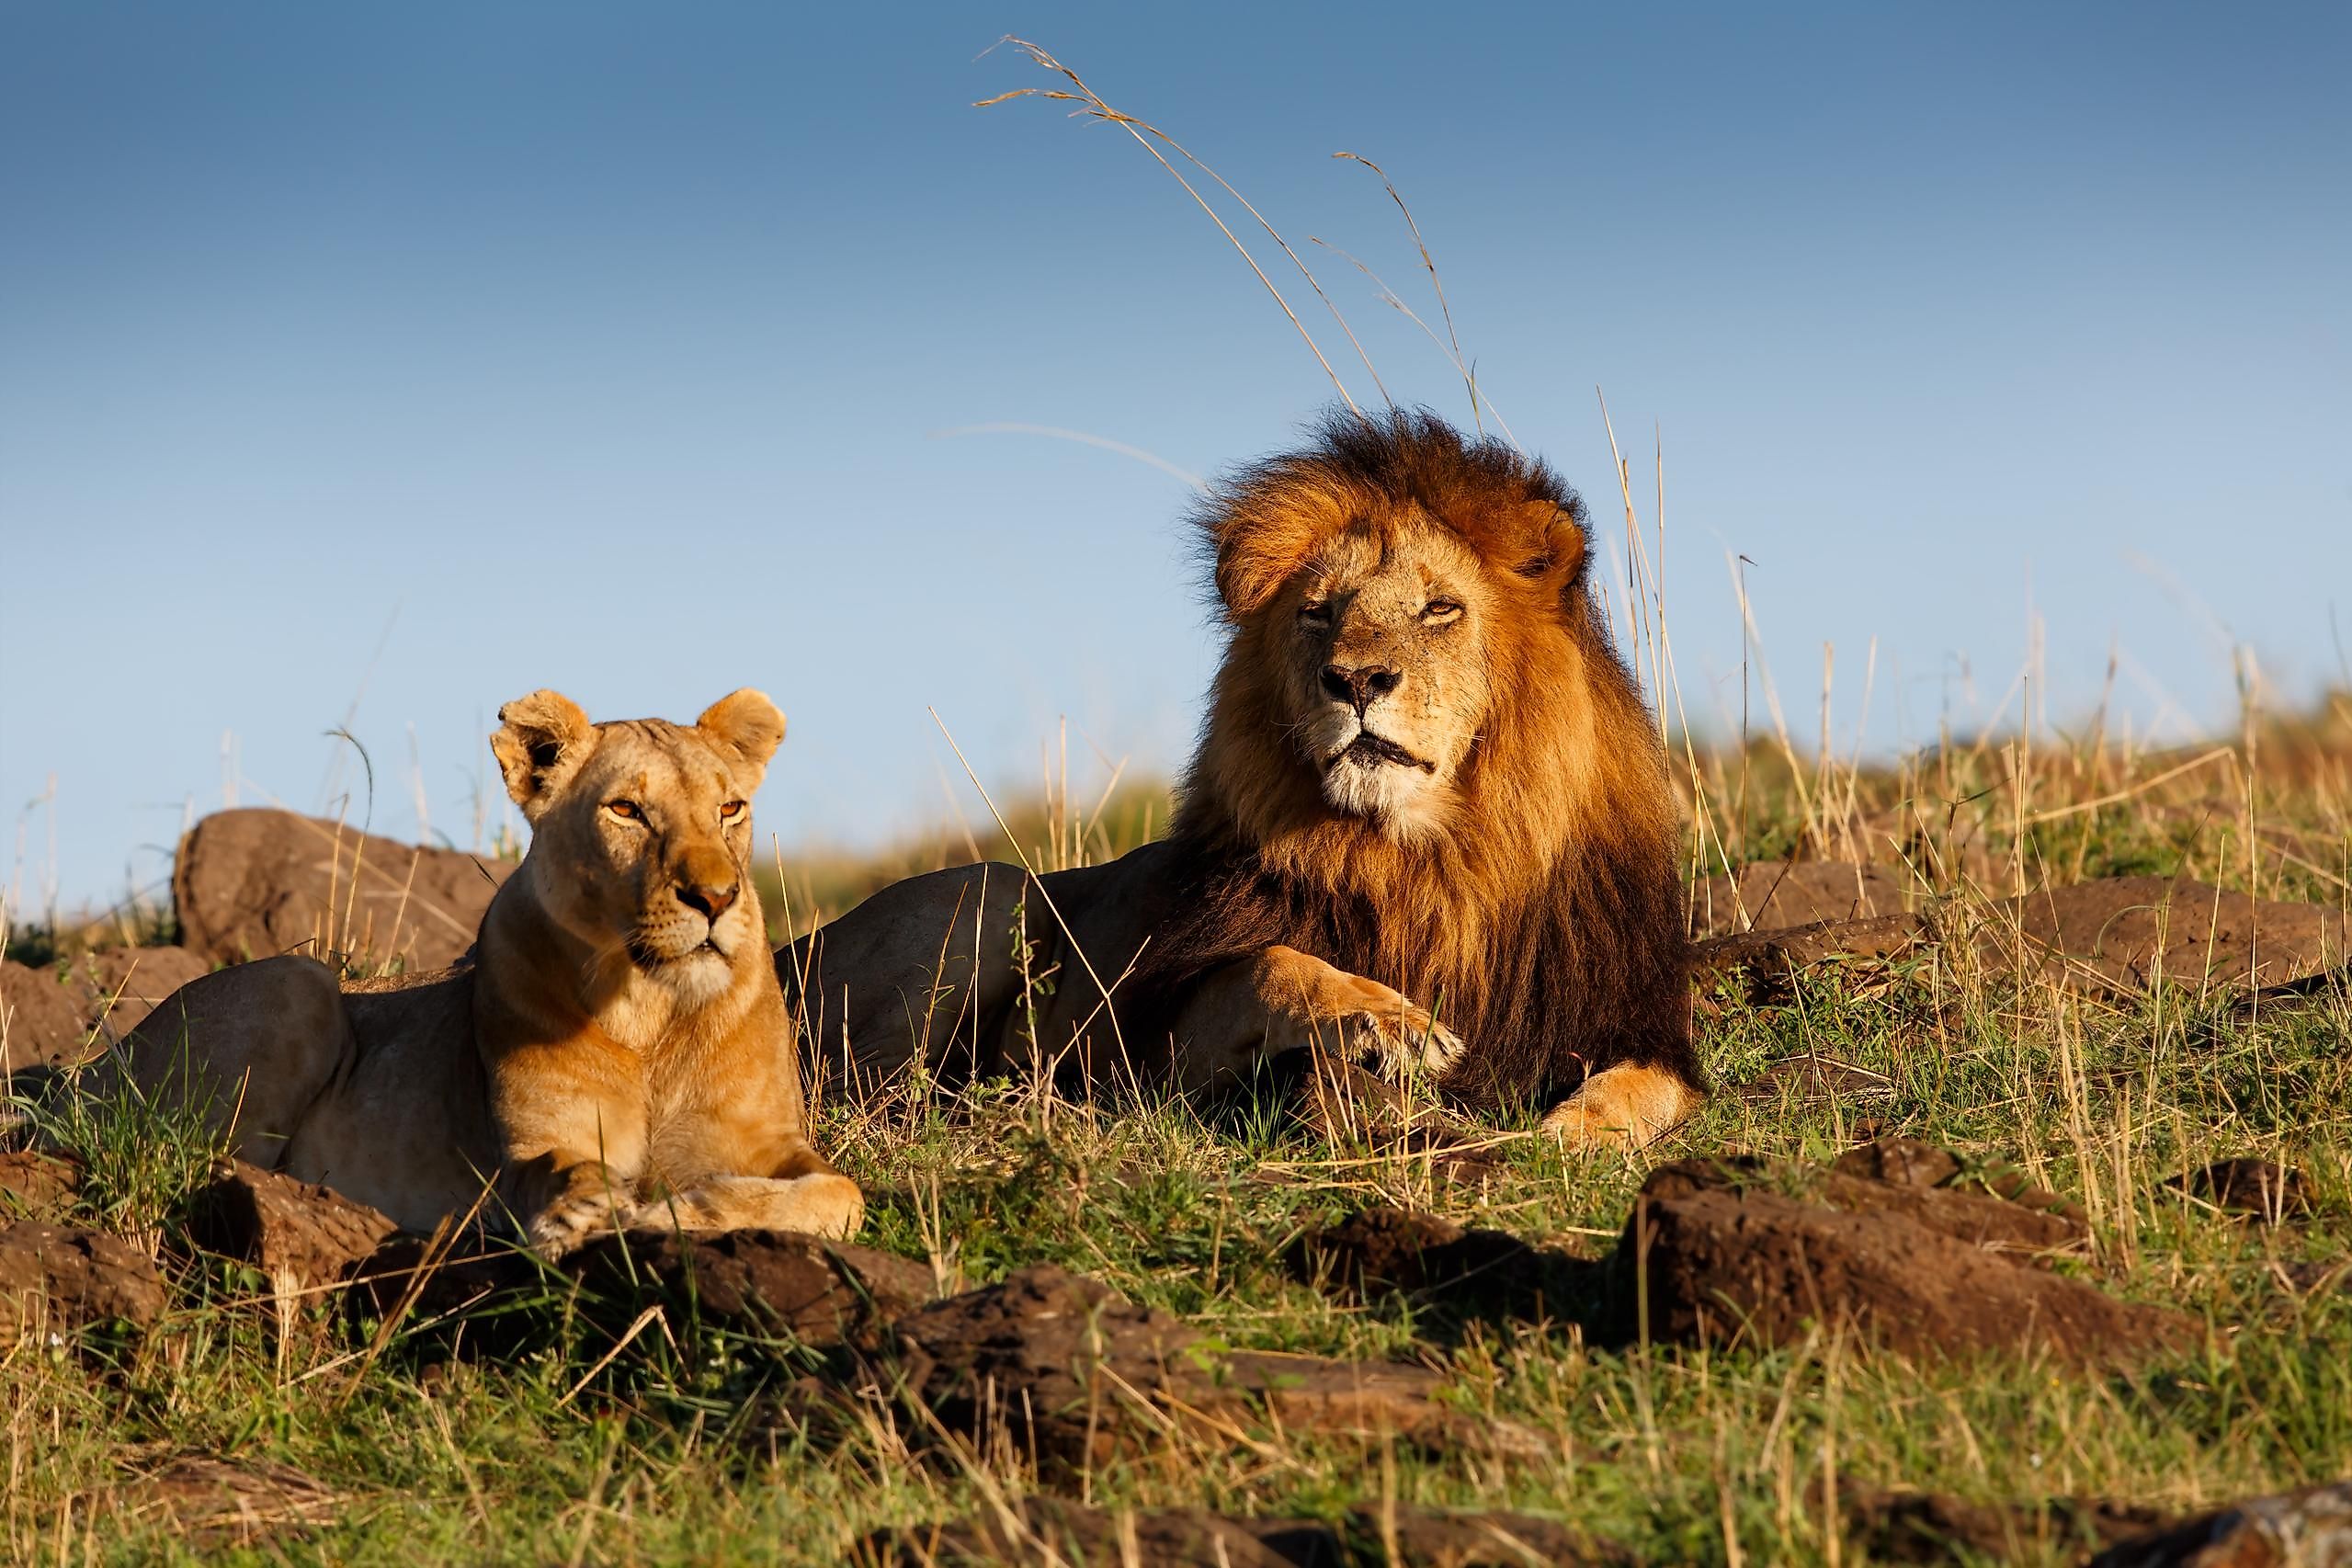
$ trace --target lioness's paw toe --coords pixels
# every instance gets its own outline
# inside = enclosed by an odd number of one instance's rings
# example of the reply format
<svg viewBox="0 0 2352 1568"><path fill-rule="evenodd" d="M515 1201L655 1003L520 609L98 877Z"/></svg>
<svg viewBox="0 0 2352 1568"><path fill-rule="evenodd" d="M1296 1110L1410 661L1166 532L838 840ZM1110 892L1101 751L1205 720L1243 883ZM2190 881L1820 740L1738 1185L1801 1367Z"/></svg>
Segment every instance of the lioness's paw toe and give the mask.
<svg viewBox="0 0 2352 1568"><path fill-rule="evenodd" d="M864 1209L863 1194L855 1182L844 1176L812 1176L800 1179L810 1187L808 1231L827 1239L846 1240L855 1235L862 1226Z"/></svg>
<svg viewBox="0 0 2352 1568"><path fill-rule="evenodd" d="M535 1216L526 1228L531 1248L549 1261L559 1259L598 1233L616 1228L616 1216L610 1201L598 1193L561 1201Z"/></svg>

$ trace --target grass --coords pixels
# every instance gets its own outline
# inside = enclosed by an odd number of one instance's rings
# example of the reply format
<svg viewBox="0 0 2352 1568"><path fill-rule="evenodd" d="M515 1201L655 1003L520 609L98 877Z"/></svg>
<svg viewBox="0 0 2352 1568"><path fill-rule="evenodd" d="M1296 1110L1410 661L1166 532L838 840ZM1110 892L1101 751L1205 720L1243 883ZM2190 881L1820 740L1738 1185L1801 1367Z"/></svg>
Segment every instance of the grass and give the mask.
<svg viewBox="0 0 2352 1568"><path fill-rule="evenodd" d="M870 1194L865 1240L971 1285L1043 1261L1090 1273L1235 1346L1415 1359L1443 1369L1460 1403L1538 1434L1529 1453L1433 1452L1269 1433L1252 1446L1181 1441L1084 1477L1093 1502L1321 1516L1377 1499L1561 1514L1654 1562L1853 1563L1839 1502L1867 1489L1917 1486L1990 1503L2097 1496L2183 1509L2352 1473L2352 1290L2298 1290L2292 1267L2352 1258L2352 997L2337 988L2247 1013L2221 996L2169 993L2119 1006L1959 968L1858 986L1825 980L1767 1009L1726 997L1700 1023L1717 1093L1701 1115L1640 1158L1571 1156L1523 1128L1498 1129L1500 1165L1473 1186L1441 1178L1426 1158L1309 1139L1270 1108L1074 1105L1021 1083L820 1108L818 1141ZM77 1219L141 1238L169 1273L173 1305L148 1333L0 1348L0 1415L7 1426L0 1548L15 1562L840 1562L871 1528L960 1516L1033 1487L1017 1457L919 1460L889 1421L808 1432L778 1396L812 1364L803 1346L713 1330L679 1308L635 1336L594 1304L552 1289L506 1323L347 1324L326 1301L281 1339L259 1278L187 1246L181 1220L211 1150L166 1110L66 1105L48 1131L91 1167ZM1613 1242L1644 1170L1665 1157L1730 1149L1815 1163L1850 1143L1866 1119L2027 1174L2082 1204L2097 1241L2086 1271L2122 1295L2183 1307L2210 1325L2209 1348L2130 1377L2074 1375L2030 1358L1917 1366L1827 1334L1789 1349L1596 1349L1570 1323L1458 1318L1414 1299L1343 1302L1292 1277L1282 1259L1300 1232L1370 1202L1400 1203L1599 1256ZM2071 736L2040 723L1941 741L1892 766L1860 767L1828 737L1801 749L1762 670L1739 744L1704 751L1690 733L1666 633L1663 518L1645 534L1620 460L1626 537L1611 608L1676 759L1692 881L1757 859L1859 855L1900 869L1915 894L1975 905L2040 886L2124 872L2187 872L2240 890L2346 907L2352 892L2352 693L2282 716L2250 699L2237 735L2182 753L2111 734L2103 711ZM801 932L895 878L985 857L1054 868L1108 858L1165 824L1165 790L1111 775L1098 791L1073 794L1066 760L1024 802L876 854L779 854L762 891L778 937ZM175 1529L156 1510L157 1489L190 1454L300 1482L324 1521L286 1529ZM2319 1206L2306 1222L2251 1226L2172 1195L2165 1179L2235 1153L2273 1156L2306 1173ZM1187 167L1244 208L1328 305L1304 262L1221 177L1032 46L1016 45L1064 85L1038 95L1128 131L1208 210ZM1871 1087L1850 1098L1772 1087L1771 1064L1806 1053L1836 1058ZM49 926L11 935L10 954L50 962L86 939ZM1350 403L1337 372L1239 237L1216 219ZM1500 420L1468 369L1447 312L1443 352L1463 378L1474 421Z"/></svg>
<svg viewBox="0 0 2352 1568"><path fill-rule="evenodd" d="M1415 1359L1443 1369L1460 1403L1540 1434L1537 1454L1507 1458L1275 1436L1255 1449L1185 1443L1086 1477L1095 1502L1324 1516L1369 1498L1562 1513L1656 1561L1858 1562L1835 1500L1880 1487L1924 1487L1984 1502L2101 1496L2180 1508L2352 1474L2352 1292L2291 1289L2290 1266L2352 1257L2352 1000L2340 989L2249 1015L2224 997L2172 994L2118 1007L1983 976L1940 972L1858 989L1824 982L1769 1009L1726 997L1702 1028L1719 1092L1700 1118L1639 1159L1579 1158L1505 1128L1501 1166L1474 1187L1449 1182L1423 1159L1312 1141L1267 1108L1086 1107L1014 1083L822 1110L822 1142L872 1194L866 1240L975 1284L1040 1261L1091 1273L1236 1346ZM957 1516L1034 1484L1017 1461L918 1462L886 1423L826 1437L799 1430L773 1397L811 1364L802 1346L711 1330L678 1309L612 1355L624 1323L552 1290L482 1355L494 1325L405 1324L381 1346L321 1306L281 1345L256 1277L186 1246L179 1220L210 1150L164 1109L67 1108L51 1133L91 1164L79 1220L139 1238L165 1262L174 1305L151 1332L0 1351L8 1459L0 1530L15 1561L836 1562L871 1528ZM2081 1377L2030 1359L1919 1367L1828 1335L1788 1350L1595 1349L1572 1324L1458 1318L1410 1299L1352 1305L1293 1278L1281 1259L1298 1233L1370 1201L1402 1203L1598 1256L1622 1223L1642 1171L1676 1153L1731 1148L1816 1162L1849 1143L1865 1119L2027 1173L2084 1205L2098 1239L2089 1274L2122 1295L2183 1306L2211 1325L2211 1348L2135 1377ZM2178 758L2043 743L2025 790L2034 811L2127 794L2011 835L2017 802L1978 792L1975 863L1999 895L2022 860L2034 879L2185 867L2275 896L2345 896L2346 710L2335 701L2256 737L2257 786L2213 798L2197 772L2149 789ZM1949 778L1960 801L1997 771L2002 746L1956 747L1863 777L1783 756L1702 757L1693 797L1748 800L1729 856L1821 839L1826 794L1854 801L1848 826ZM274 1533L179 1534L142 1504L187 1454L315 1483L328 1522ZM2310 1176L2320 1212L2301 1224L2250 1226L2172 1195L2164 1179L2241 1153L2285 1159ZM1124 803L1006 813L1040 865L1116 852L1161 807ZM1844 1100L1769 1089L1769 1064L1810 1051L1861 1068L1883 1085ZM913 849L871 868L784 865L806 890L904 869Z"/></svg>

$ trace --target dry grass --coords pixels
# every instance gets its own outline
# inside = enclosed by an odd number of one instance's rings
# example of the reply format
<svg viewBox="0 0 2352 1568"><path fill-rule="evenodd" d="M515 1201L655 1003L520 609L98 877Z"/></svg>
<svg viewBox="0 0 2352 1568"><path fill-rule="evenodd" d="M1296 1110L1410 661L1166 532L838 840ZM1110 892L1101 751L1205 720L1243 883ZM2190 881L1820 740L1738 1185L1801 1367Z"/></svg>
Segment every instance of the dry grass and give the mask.
<svg viewBox="0 0 2352 1568"><path fill-rule="evenodd" d="M1243 1443L1181 1441L1084 1476L1092 1501L1320 1516L1380 1498L1563 1515L1655 1562L1853 1563L1838 1500L1869 1486L1922 1486L1986 1502L2100 1495L2180 1508L2352 1473L2352 1290L2299 1289L2300 1268L2352 1258L2352 1000L2341 987L2247 1017L2215 996L2165 994L2120 1005L1960 970L1855 987L1826 980L1768 1009L1730 999L1703 1023L1702 1051L1719 1091L1701 1116L1641 1159L1571 1156L1523 1127L1494 1129L1502 1165L1475 1186L1447 1180L1426 1156L1308 1138L1270 1104L1088 1106L1021 1081L945 1094L918 1081L884 1103L825 1106L818 1136L872 1194L867 1239L975 1284L1029 1262L1062 1263L1194 1320L1231 1346L1416 1359L1443 1369L1460 1403L1536 1433L1528 1453L1430 1452L1262 1431ZM153 1236L172 1275L173 1308L149 1334L0 1348L0 1417L7 1431L0 1533L11 1560L835 1563L869 1528L963 1515L1038 1485L1017 1454L918 1460L889 1420L824 1436L798 1427L770 1399L814 1359L791 1341L713 1331L679 1309L630 1338L560 1293L537 1303L494 1355L452 1323L345 1330L320 1305L310 1333L273 1340L257 1277L188 1251L178 1215L207 1152L187 1131L121 1110L55 1126L100 1172L81 1218ZM1596 1255L1619 1230L1643 1170L1661 1158L1732 1147L1812 1161L1846 1144L1862 1119L2023 1168L2084 1205L2098 1238L2090 1270L2108 1290L2183 1306L2210 1324L2210 1347L2135 1376L2069 1376L2039 1360L1915 1366L1827 1334L1793 1349L1596 1350L1573 1322L1464 1318L1425 1300L1345 1303L1291 1277L1280 1260L1301 1229L1370 1201L1399 1202ZM2352 902L2352 699L2339 693L2296 715L2250 700L2236 733L2188 751L2140 746L2098 717L2065 735L2036 719L1875 763L1823 737L1802 744L1759 670L1755 734L1708 747L1684 713L1667 627L1662 454L1656 506L1645 524L1620 457L1624 579L1611 586L1623 642L1657 701L1687 815L1690 873L1785 857L1864 858L1905 868L1918 894L1970 901L2119 871L2183 871L2269 896ZM1058 756L1042 786L879 854L779 853L767 897L780 937L803 930L897 877L981 858L1083 865L1144 842L1167 820L1165 790L1106 770L1075 789ZM2272 1156L2308 1174L2319 1211L2295 1225L2247 1225L2170 1194L2163 1181L2226 1153ZM188 1457L254 1477L250 1525L195 1532L157 1488L222 1477ZM1181 180L1190 154L1031 48L1069 85L1044 93L1128 131ZM1768 1069L1807 1052L1850 1063L1868 1088L1806 1095ZM1492 409L1464 369L1475 416Z"/></svg>

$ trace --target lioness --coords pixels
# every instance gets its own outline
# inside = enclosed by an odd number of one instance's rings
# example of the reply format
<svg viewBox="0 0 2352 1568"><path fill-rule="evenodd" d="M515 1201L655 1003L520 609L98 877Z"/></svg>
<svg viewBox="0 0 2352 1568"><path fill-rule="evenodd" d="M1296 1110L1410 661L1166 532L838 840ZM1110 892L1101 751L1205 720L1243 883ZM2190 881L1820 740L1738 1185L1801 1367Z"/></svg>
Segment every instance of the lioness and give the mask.
<svg viewBox="0 0 2352 1568"><path fill-rule="evenodd" d="M546 689L505 705L492 744L508 790L534 831L524 862L492 900L469 961L433 976L338 985L335 971L309 958L279 956L198 979L168 999L125 1041L123 1064L143 1093L197 1095L241 1157L341 1191L417 1230L471 1209L494 1179L494 1200L551 1256L607 1226L766 1227L846 1236L861 1222L862 1197L808 1142L792 1018L773 972L751 869L751 797L784 733L783 718L766 695L744 688L711 705L690 728L652 719L593 724L572 700Z"/></svg>
<svg viewBox="0 0 2352 1568"><path fill-rule="evenodd" d="M1428 414L1332 418L1310 447L1242 471L1198 515L1229 638L1170 837L1104 866L1030 878L1006 865L949 869L890 887L778 958L788 989L802 984L827 1056L842 1041L853 1078L884 1080L914 1060L987 1072L1033 1052L1063 1066L1198 1088L1321 1036L1393 1074L1420 1070L1471 1103L1553 1105L1548 1124L1572 1144L1641 1146L1685 1117L1702 1097L1689 1010L1676 814L1658 735L1591 593L1583 505L1549 468L1493 439L1470 440ZM1053 994L1040 1003L1015 960L1016 911Z"/></svg>

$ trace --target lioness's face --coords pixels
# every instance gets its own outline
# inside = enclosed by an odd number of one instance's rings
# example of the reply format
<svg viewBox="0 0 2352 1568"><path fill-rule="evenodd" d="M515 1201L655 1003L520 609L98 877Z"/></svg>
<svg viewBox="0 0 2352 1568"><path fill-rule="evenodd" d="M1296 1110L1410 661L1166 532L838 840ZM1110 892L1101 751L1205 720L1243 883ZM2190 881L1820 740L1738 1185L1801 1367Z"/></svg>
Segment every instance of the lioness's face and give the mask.
<svg viewBox="0 0 2352 1568"><path fill-rule="evenodd" d="M693 727L650 720L574 726L558 711L551 722L516 710L555 695L548 692L501 710L507 725L494 738L514 789L517 757L525 778L517 796L535 829L525 868L543 909L562 929L695 1003L724 993L738 960L767 961L765 927L751 877L752 816L749 803L784 726L772 703L756 692L740 692L711 708Z"/></svg>
<svg viewBox="0 0 2352 1568"><path fill-rule="evenodd" d="M1312 555L1272 608L1289 621L1289 686L1293 706L1290 734L1305 764L1318 774L1324 801L1335 812L1369 820L1399 837L1412 837L1437 826L1453 795L1453 779L1470 753L1491 699L1486 625L1493 607L1477 556L1451 532L1422 522L1396 528L1385 542L1379 531L1355 528L1336 532Z"/></svg>

